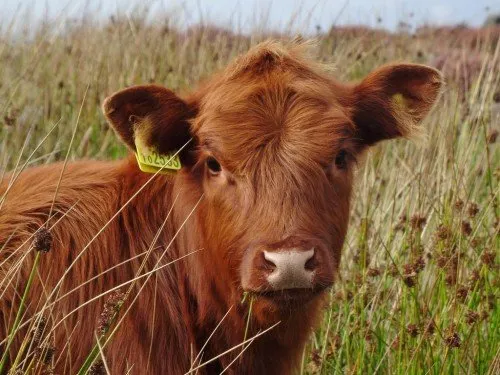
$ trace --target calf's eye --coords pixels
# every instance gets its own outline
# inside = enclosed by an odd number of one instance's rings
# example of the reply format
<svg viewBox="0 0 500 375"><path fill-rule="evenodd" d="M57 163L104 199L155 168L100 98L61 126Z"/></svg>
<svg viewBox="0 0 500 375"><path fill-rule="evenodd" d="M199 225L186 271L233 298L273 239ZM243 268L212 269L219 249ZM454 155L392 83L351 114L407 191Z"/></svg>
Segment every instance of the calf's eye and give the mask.
<svg viewBox="0 0 500 375"><path fill-rule="evenodd" d="M339 169L346 169L347 167L347 152L344 150L340 150L335 159L335 166Z"/></svg>
<svg viewBox="0 0 500 375"><path fill-rule="evenodd" d="M220 164L216 159L212 157L208 157L206 161L206 164L210 174L212 175L216 175L220 173L222 169Z"/></svg>

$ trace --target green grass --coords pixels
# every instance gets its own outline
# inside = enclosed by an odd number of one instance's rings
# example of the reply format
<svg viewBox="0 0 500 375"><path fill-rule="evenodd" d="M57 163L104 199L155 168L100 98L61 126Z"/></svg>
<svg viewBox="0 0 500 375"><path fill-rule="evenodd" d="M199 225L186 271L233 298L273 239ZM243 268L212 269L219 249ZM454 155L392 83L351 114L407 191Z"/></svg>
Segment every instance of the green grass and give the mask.
<svg viewBox="0 0 500 375"><path fill-rule="evenodd" d="M402 60L432 64L443 59L447 85L436 108L424 123L428 138L418 143L403 141L388 142L373 149L359 167L349 233L344 248L339 279L333 290L321 327L311 338L303 357L302 374L343 374L494 374L500 371L500 331L498 254L500 153L498 143L493 140L500 127L495 93L500 91L500 46L497 31L467 31L456 34L436 29L415 36L404 33L390 34L357 28L351 31L336 29L318 36L318 59L330 65L339 79L358 79L374 68L388 61ZM4 28L0 35L0 176L9 170L65 159L78 116L79 120L69 158L118 159L126 154L102 116L100 106L104 98L114 91L133 84L156 82L180 92L222 67L232 58L265 38L266 32L257 32L250 36L235 35L216 28L200 28L184 34L169 18L149 26L144 15L131 19L114 19L97 25L87 18L63 26L57 21L42 25L30 35L14 34L13 29ZM279 37L289 39L294 36L286 34Z"/></svg>

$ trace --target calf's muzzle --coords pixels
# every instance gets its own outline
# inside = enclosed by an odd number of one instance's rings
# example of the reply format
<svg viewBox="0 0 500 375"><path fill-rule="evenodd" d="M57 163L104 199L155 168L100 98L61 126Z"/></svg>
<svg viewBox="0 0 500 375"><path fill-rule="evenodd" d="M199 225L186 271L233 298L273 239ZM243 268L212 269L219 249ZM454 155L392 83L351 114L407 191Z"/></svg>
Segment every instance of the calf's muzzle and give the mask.
<svg viewBox="0 0 500 375"><path fill-rule="evenodd" d="M302 289L316 291L330 285L333 277L333 267L324 247L316 241L301 241L294 238L290 238L276 243L262 243L252 246L246 251L241 264L241 281L243 289L247 291L260 292L290 291Z"/></svg>
<svg viewBox="0 0 500 375"><path fill-rule="evenodd" d="M308 250L304 250L299 248L293 248L289 249L281 249L278 251L263 251L264 258L274 268L267 276L267 280L272 289L277 290L305 288L311 288L315 271L314 270L315 267L307 263L313 260L315 250L312 248Z"/></svg>

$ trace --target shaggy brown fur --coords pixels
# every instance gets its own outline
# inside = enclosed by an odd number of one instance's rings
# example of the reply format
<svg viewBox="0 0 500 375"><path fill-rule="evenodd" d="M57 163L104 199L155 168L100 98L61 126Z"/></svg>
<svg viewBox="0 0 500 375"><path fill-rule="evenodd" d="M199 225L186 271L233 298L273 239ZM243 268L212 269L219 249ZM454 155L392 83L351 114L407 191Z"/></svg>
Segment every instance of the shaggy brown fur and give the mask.
<svg viewBox="0 0 500 375"><path fill-rule="evenodd" d="M147 249L154 244L144 271L151 270L168 247L161 265L199 249L199 251L159 271L146 283L135 303L131 302L146 279L140 279L122 308L123 323L103 352L113 374L123 374L131 367L133 373L182 374L189 370L193 360L226 312L230 311L202 353L203 362L244 341L250 297L243 302L242 272L258 272L243 269L242 260L250 247L265 245L270 248L292 243L311 242L322 250L321 264L315 282L320 289L299 304L286 304L255 294L247 338L280 321L279 325L254 341L229 370L239 374L288 374L296 368L307 339L317 320L326 287L332 285L348 223L353 164L363 149L381 140L410 135L435 101L441 84L440 73L428 67L406 64L388 65L374 72L358 85L342 84L332 79L308 56L305 46L266 42L254 48L184 99L159 86L140 86L120 91L106 100L103 112L124 142L134 150L134 137L138 136L164 153L178 150L191 139L181 153L184 168L175 174L153 176L140 171L133 156L118 162L83 161L68 164L55 200L54 215L48 222L53 239L52 249L42 257L29 299L25 321L44 305L57 301L44 311L48 329L56 327L48 342L55 347L54 361L57 373L76 373L94 342L99 319L106 297L101 297L60 321L65 315L94 296L135 277ZM0 340L6 337L31 268L30 236L46 223L63 164L54 164L26 170L8 192L0 214L0 273L2 300L0 307ZM216 374L240 354L240 348L200 369L200 373ZM138 257L113 269L61 299L67 292L96 275L134 256ZM26 331L19 332L11 349L11 357L15 354ZM264 287L254 278L246 291L257 292ZM65 271L59 292L46 301ZM153 239L172 208L172 212L155 243ZM10 175L0 185L0 195L6 192ZM125 206L126 202L145 185L141 192ZM213 168L215 158L222 169Z"/></svg>

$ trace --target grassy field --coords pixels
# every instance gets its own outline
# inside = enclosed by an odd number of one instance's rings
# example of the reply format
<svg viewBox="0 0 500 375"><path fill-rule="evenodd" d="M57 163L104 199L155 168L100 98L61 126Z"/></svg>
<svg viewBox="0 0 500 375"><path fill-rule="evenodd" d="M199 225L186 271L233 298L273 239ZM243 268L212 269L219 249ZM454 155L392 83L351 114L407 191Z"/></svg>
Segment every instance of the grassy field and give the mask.
<svg viewBox="0 0 500 375"><path fill-rule="evenodd" d="M416 143L403 140L382 144L371 151L359 168L350 229L344 249L339 279L333 290L321 328L313 335L303 356L302 373L307 374L500 374L499 247L499 201L500 153L497 137L500 126L500 29L424 28L413 34L403 31L391 33L359 28L336 28L316 34L318 59L330 65L339 79L356 80L383 63L398 60L431 64L443 70L447 84L439 103L424 123L428 137ZM80 20L42 24L35 30L18 30L5 24L0 33L0 179L6 172L63 159L69 151L70 160L82 158L117 159L127 153L106 123L100 109L103 99L114 91L133 84L156 82L180 92L222 67L235 56L267 37L290 39L295 35L257 32L248 37L213 27L197 27L184 30L167 18L150 25L144 17L111 19L97 23L89 17Z"/></svg>

